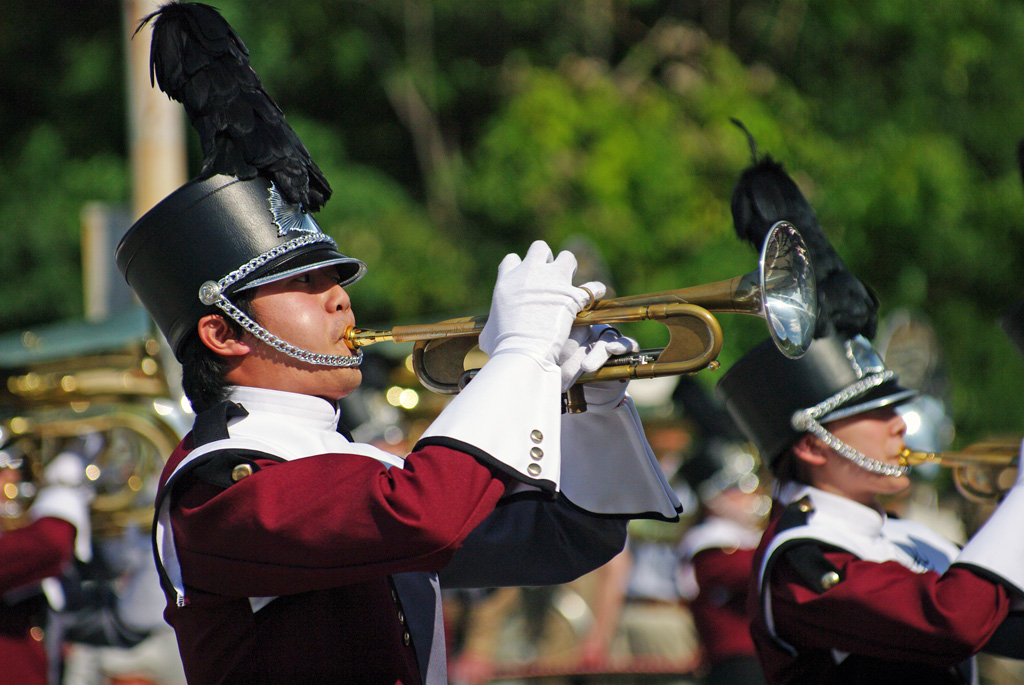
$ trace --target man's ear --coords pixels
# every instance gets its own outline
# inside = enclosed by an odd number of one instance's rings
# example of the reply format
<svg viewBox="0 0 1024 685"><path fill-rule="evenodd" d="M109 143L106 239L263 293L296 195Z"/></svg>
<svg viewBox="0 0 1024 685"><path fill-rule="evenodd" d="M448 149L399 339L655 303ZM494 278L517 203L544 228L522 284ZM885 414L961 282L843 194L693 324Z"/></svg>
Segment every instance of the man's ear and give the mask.
<svg viewBox="0 0 1024 685"><path fill-rule="evenodd" d="M210 314L201 318L198 324L198 334L204 345L217 354L224 356L243 356L251 351L251 345L244 341L220 314Z"/></svg>
<svg viewBox="0 0 1024 685"><path fill-rule="evenodd" d="M828 448L823 442L813 435L809 433L805 433L792 445L791 450L796 457L806 463L813 465L822 465L827 461L826 456Z"/></svg>

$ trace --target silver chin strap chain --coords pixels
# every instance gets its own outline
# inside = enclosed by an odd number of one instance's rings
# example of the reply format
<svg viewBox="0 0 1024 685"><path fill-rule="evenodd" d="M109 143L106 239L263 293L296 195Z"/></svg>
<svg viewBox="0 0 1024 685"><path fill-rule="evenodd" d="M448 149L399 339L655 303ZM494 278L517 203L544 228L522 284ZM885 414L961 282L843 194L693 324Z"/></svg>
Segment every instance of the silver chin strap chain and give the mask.
<svg viewBox="0 0 1024 685"><path fill-rule="evenodd" d="M263 342L288 356L310 364L333 367L359 367L364 356L361 350L356 350L354 355L329 355L310 352L294 346L282 340L265 329L230 302L223 293L231 285L240 280L257 268L285 253L297 248L311 243L328 242L333 245L334 241L323 233L305 235L282 244L256 257L218 281L207 281L199 289L199 300L207 305L215 305L250 333Z"/></svg>
<svg viewBox="0 0 1024 685"><path fill-rule="evenodd" d="M234 305L226 297L222 296L214 304L242 326L246 330L268 345L289 356L310 364L334 367L357 367L362 363L363 355L362 350L356 350L354 355L350 356L342 355L330 355L313 353L294 346L282 340L262 327Z"/></svg>
<svg viewBox="0 0 1024 685"><path fill-rule="evenodd" d="M884 463L866 456L840 440L825 429L818 419L832 412L835 408L873 388L895 377L895 373L889 369L858 381L832 397L812 407L796 411L791 418L791 424L796 431L810 432L839 454L864 470L881 475L896 477L905 475L910 467Z"/></svg>

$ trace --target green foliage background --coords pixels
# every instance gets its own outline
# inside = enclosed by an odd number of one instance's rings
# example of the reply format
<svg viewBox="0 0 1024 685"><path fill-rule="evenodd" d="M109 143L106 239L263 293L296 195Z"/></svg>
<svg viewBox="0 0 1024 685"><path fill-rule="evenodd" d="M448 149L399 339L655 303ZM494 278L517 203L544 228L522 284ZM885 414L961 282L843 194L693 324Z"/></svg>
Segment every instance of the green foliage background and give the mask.
<svg viewBox="0 0 1024 685"><path fill-rule="evenodd" d="M584 240L599 258L587 263L621 294L636 294L729 278L754 269L755 255L732 234L728 196L750 155L745 137L729 120L741 119L765 151L784 163L817 210L822 224L847 265L879 293L884 315L902 309L928 318L936 330L943 354L947 401L961 438L1024 427L1024 404L1014 401L1024 381L1022 358L998 327L1000 312L1021 296L1023 191L1014 151L1024 131L1020 67L1024 62L1024 5L1008 0L919 3L765 0L701 3L676 0L490 0L485 3L414 0L282 0L264 3L222 0L217 5L247 43L255 68L332 183L334 195L319 219L344 250L367 261L371 275L352 290L361 324L430 320L484 309L499 259L541 237L557 249ZM82 315L79 212L86 201L127 202L130 194L126 156L122 9L116 0L67 3L50 0L6 0L0 20L0 331ZM765 334L757 320L724 314L724 367ZM655 345L659 330L640 328L641 342Z"/></svg>

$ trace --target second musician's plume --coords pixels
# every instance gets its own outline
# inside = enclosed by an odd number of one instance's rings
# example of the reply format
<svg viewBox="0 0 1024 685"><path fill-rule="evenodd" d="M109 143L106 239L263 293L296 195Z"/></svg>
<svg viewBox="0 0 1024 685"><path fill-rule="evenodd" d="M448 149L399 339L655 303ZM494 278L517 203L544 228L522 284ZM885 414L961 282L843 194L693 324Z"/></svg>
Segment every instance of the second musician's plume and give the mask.
<svg viewBox="0 0 1024 685"><path fill-rule="evenodd" d="M735 230L738 236L760 250L768 231L777 221L790 221L797 227L808 248L817 286L819 316L814 338L822 338L834 331L847 340L860 334L869 339L874 338L877 326L878 299L872 290L848 269L829 241L818 221L815 211L779 162L766 155L759 156L754 138L740 121L732 120L747 135L753 163L744 170L732 193L731 206Z"/></svg>

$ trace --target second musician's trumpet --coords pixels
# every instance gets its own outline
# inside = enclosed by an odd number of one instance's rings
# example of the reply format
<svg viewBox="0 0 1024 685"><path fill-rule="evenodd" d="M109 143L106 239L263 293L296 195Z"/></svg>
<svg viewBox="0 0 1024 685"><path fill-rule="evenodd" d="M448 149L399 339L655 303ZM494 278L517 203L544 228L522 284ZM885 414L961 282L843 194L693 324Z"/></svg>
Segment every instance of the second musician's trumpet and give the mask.
<svg viewBox="0 0 1024 685"><path fill-rule="evenodd" d="M817 296L813 271L805 243L793 224L779 221L771 228L764 242L756 271L726 281L663 292L595 301L577 316L574 325L607 324L655 320L667 326L670 336L666 347L612 358L604 367L579 378L580 383L688 374L718 366L717 358L723 343L722 329L711 311L753 314L765 319L770 334L783 354L795 358L802 356L811 342L817 319ZM433 324L396 327L388 331L350 328L345 339L352 349L383 341L414 342L413 367L421 383L428 389L443 394L456 394L487 358L475 348L487 316L471 316Z"/></svg>
<svg viewBox="0 0 1024 685"><path fill-rule="evenodd" d="M952 468L955 486L964 497L974 502L989 503L997 500L1014 484L1021 445L1020 438L988 439L971 445L962 450L938 453L921 452L905 449L900 454L901 463L909 467L929 463L936 463L942 466Z"/></svg>

